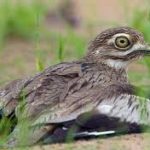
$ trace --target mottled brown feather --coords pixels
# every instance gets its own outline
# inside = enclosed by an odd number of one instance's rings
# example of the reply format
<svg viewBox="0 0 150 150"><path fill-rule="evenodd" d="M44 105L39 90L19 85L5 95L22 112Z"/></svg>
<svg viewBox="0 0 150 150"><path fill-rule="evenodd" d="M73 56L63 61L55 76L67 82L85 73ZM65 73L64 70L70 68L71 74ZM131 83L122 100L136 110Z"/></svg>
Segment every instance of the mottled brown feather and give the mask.
<svg viewBox="0 0 150 150"><path fill-rule="evenodd" d="M110 48L107 44L107 40L111 38L114 34L119 33L126 33L131 35L135 41L139 41L144 43L143 36L138 32L131 28L127 27L122 27L120 28L115 28L109 29L105 31L100 34L91 42L86 56L82 59L78 61L70 62L66 62L50 67L46 69L42 72L32 77L27 78L19 80L12 82L8 85L0 90L0 107L3 111L4 115L7 116L15 111L16 118L17 117L21 116L22 119L28 119L30 122L30 126L35 126L39 124L53 124L53 126L58 123L75 119L79 115L88 111L90 111L96 108L96 106L104 100L108 100L113 97L117 97L122 94L133 94L133 88L128 81L126 72L125 68L117 69L109 66L103 62L103 56L94 57L93 52L98 48L102 46L106 50ZM19 103L20 99L24 97L24 102L23 104L24 108L20 113L20 109L22 102ZM34 138L33 144L36 140Z"/></svg>

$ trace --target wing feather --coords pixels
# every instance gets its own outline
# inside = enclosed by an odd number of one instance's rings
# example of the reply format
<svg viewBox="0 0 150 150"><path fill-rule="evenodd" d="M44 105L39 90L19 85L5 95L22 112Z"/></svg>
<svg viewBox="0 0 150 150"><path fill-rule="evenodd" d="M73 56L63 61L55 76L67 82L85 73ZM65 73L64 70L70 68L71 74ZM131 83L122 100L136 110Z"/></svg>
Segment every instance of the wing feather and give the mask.
<svg viewBox="0 0 150 150"><path fill-rule="evenodd" d="M52 66L46 69L42 72L35 75L35 76L17 80L11 82L0 90L0 110L2 110L4 115L8 116L15 111L15 109L20 106L18 106L18 101L19 103L20 99L25 98L25 103L30 103L36 99L40 94L40 90L42 90L41 93L45 94L45 97L41 97L47 99L44 101L48 101L46 93L47 94L52 94L52 97L54 97L52 101L56 101L54 100L58 97L54 95L60 95L60 90L65 87L67 82L81 75L81 67L79 62L75 63L65 63L65 62L54 66ZM42 100L43 102L43 99L39 99L39 100L40 101L36 100L37 106ZM48 93L45 92L48 91Z"/></svg>
<svg viewBox="0 0 150 150"><path fill-rule="evenodd" d="M150 125L150 100L148 99L142 98L134 95L122 94L119 96L113 96L112 98L108 99L100 99L100 97L96 97L98 98L95 102L95 94L100 94L98 93L99 91L98 90L94 91L92 90L85 93L87 94L80 93L80 96L75 94L72 95L66 98L70 99L74 97L74 101L76 101L76 107L78 102L80 104L78 105L83 107L78 107L75 110L75 106L69 104L72 102L64 103L60 104L59 107L53 107L50 112L46 112L40 116L34 121L33 125L44 122L49 123L58 123L73 120L75 119L82 114L89 112L93 112L93 111L98 115L105 115L108 117L112 118L116 118L120 120L120 122L135 123L139 125ZM107 105L107 110L109 105L110 107L109 111L104 110Z"/></svg>

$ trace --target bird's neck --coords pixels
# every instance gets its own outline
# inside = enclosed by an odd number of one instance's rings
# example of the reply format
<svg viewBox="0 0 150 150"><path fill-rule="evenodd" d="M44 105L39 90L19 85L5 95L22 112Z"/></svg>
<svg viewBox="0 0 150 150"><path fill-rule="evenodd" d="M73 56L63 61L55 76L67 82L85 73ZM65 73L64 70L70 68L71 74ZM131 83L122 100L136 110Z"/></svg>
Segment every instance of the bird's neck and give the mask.
<svg viewBox="0 0 150 150"><path fill-rule="evenodd" d="M118 82L123 84L124 83L128 83L128 78L126 68L115 65L117 64L113 65L111 63L111 65L107 63L103 62L99 64L98 64L102 69L104 73L105 71L105 75L109 78L110 78L111 81L115 83L119 83Z"/></svg>
<svg viewBox="0 0 150 150"><path fill-rule="evenodd" d="M89 59L85 58L87 59L83 59L87 62L90 63L95 64L93 68L95 68L95 70L92 71L96 73L98 73L98 71L100 75L104 77L103 80L105 82L110 82L114 83L118 82L123 84L124 83L128 83L127 70L127 68L124 63L123 65L121 62L117 62L117 63L113 61L97 61ZM96 69L96 72L95 71Z"/></svg>
<svg viewBox="0 0 150 150"><path fill-rule="evenodd" d="M113 59L109 58L111 59L106 58L108 59L102 57L97 59L98 58L96 58L91 55L87 55L84 59L88 62L93 62L94 63L101 64L101 63L106 65L113 69L113 68L117 70L118 70L122 69L127 70L127 67L130 62L128 61Z"/></svg>
<svg viewBox="0 0 150 150"><path fill-rule="evenodd" d="M110 67L115 69L118 70L122 69L127 70L128 62L119 60L108 59L103 62Z"/></svg>

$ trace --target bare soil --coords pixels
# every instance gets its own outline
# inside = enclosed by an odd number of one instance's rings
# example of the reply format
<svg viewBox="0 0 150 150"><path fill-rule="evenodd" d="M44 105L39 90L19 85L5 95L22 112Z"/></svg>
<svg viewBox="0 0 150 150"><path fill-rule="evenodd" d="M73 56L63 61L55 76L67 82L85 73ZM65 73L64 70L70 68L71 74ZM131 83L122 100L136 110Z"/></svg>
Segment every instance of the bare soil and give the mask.
<svg viewBox="0 0 150 150"><path fill-rule="evenodd" d="M150 141L150 135L148 134L130 134L132 135L128 135L113 137L105 139L100 139L85 141L78 141L73 143L67 144L55 144L44 146L36 146L29 149L34 150L70 150L149 150L150 148L150 144L149 139Z"/></svg>

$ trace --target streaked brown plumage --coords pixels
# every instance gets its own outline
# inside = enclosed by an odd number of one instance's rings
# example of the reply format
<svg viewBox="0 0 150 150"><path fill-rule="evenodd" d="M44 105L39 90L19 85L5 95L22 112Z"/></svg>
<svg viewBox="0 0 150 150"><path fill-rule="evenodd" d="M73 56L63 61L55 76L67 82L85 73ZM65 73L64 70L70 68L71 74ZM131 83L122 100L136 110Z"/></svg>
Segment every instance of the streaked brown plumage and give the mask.
<svg viewBox="0 0 150 150"><path fill-rule="evenodd" d="M14 81L5 87L0 92L0 106L5 116L15 113L16 117L20 116L19 108L22 107L19 102L22 92L25 99L23 105L24 110L21 114L21 120L27 119L30 123L29 126L32 127L42 124L41 129L34 130L30 136L27 144L31 145L37 142L47 133L53 133L53 132L59 123L76 119L79 115L93 110L100 114L109 114L109 116L115 116L127 121L143 123L138 117L137 109L140 105L139 98L131 94L134 94L132 85L128 82L126 70L128 63L144 55L150 54L147 46L144 41L143 37L140 33L129 27L120 27L106 30L100 34L90 43L87 54L83 59L73 62L65 62L48 68L42 72L32 77ZM17 139L18 125L10 137L8 144L17 145ZM101 108L111 104L111 113ZM136 111L134 116L126 115L126 111L129 113ZM117 38L117 43L115 43ZM136 119L133 118L136 116Z"/></svg>

